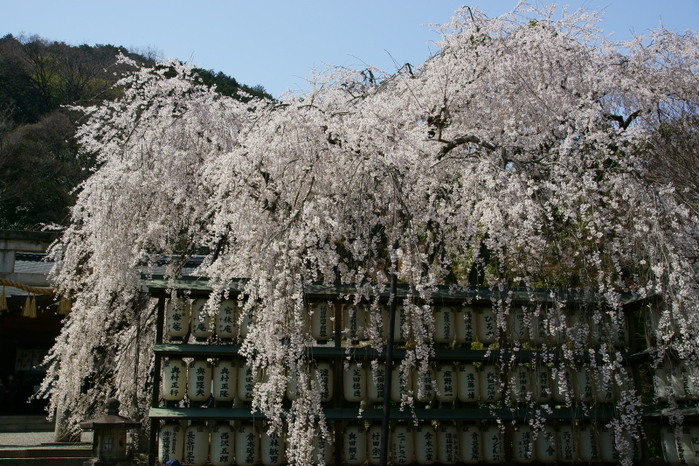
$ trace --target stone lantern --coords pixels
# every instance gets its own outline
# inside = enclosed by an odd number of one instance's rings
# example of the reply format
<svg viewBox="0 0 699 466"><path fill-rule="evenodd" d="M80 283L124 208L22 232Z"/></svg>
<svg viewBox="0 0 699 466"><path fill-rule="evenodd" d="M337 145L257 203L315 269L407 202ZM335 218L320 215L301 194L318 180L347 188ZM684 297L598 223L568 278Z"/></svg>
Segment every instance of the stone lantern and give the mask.
<svg viewBox="0 0 699 466"><path fill-rule="evenodd" d="M118 415L120 402L114 398L110 398L106 404L106 415L98 418L81 423L80 426L83 430L94 430L93 441L92 458L83 463L84 466L132 466L132 461L127 457L126 448L126 434L128 429L132 429L140 427L140 423Z"/></svg>

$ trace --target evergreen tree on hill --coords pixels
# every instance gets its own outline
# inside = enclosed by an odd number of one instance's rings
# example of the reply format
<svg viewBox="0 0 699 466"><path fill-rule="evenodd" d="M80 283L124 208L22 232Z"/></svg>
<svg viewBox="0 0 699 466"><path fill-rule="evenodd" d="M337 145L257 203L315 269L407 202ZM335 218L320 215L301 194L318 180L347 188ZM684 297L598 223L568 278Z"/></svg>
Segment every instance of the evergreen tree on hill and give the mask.
<svg viewBox="0 0 699 466"><path fill-rule="evenodd" d="M71 110L72 106L91 106L114 100L123 92L114 85L126 72L133 71L138 67L156 65L153 57L131 52L124 48L111 45L88 45L72 46L63 42L49 41L38 36L16 37L9 34L0 38L0 228L36 230L47 224L66 224L68 212L75 199L73 191L94 170L94 157L79 153L74 138L82 114ZM214 85L219 93L245 100L255 97L271 98L261 86L251 87L243 85L220 71L197 69L201 82L210 87ZM123 55L136 62L135 66L117 61L118 55Z"/></svg>

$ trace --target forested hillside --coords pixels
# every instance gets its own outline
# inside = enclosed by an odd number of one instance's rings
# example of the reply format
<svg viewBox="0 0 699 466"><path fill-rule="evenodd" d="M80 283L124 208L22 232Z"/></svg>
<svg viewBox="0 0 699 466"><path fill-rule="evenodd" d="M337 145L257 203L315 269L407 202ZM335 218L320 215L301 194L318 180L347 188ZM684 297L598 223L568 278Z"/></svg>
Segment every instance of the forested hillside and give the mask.
<svg viewBox="0 0 699 466"><path fill-rule="evenodd" d="M117 62L117 56L122 53L140 65L154 66L154 59L111 45L71 46L62 42L48 41L36 36L28 37L15 37L8 35L0 38L0 229L39 229L45 224L63 224L67 222L69 206L74 202L73 189L90 174L95 162L89 154L79 154L74 136L82 114L70 107L98 105L105 100L114 100L121 92L113 86L126 72L134 70L134 66ZM251 95L271 98L261 86L251 87L239 84L234 78L211 70L197 70L202 82L208 86L215 85L220 93L234 97L239 90Z"/></svg>

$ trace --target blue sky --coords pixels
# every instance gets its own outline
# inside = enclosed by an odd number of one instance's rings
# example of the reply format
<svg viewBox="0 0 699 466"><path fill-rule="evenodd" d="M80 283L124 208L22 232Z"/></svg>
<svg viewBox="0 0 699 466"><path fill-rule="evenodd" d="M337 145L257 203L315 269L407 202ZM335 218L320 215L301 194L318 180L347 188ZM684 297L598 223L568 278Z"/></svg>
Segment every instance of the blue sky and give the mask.
<svg viewBox="0 0 699 466"><path fill-rule="evenodd" d="M36 34L46 39L62 41L72 45L87 44L108 44L125 46L130 49L153 50L164 58L173 57L207 69L223 72L248 85L261 85L276 97L288 89L306 89L304 78L315 68L323 68L326 64L362 68L368 63L390 72L405 63L420 64L436 49L433 43L440 38L427 24L447 22L455 10L464 4L465 0L373 0L332 1L328 0L276 1L200 0L196 2L173 0L21 0L0 0L0 35ZM569 6L605 10L605 18L601 27L618 39L630 38L632 32L643 33L662 23L666 28L676 30L699 29L699 0L570 0ZM517 0L482 0L469 6L478 6L490 16L497 16L513 9Z"/></svg>

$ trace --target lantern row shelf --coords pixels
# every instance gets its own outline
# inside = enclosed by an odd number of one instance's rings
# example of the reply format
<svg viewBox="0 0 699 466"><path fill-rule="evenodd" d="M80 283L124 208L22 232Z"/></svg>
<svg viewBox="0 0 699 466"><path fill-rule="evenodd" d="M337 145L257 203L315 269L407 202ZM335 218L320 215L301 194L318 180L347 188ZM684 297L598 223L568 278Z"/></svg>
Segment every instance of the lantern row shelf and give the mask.
<svg viewBox="0 0 699 466"><path fill-rule="evenodd" d="M487 462L494 464L514 461L515 450L522 452L521 463L547 462L536 450L535 440L527 432L526 423L517 422L517 433L507 421L532 419L544 404L548 405L546 417L558 433L559 426L571 426L570 437L578 450L576 462L581 460L579 432L593 429L592 449L598 452L585 461L603 461L600 451L604 424L618 415L612 403L626 387L608 387L606 398L584 370L571 370L564 375L571 390L572 407L561 407L564 403L553 400L554 391L562 399L555 385L539 400L521 400L507 389L519 384L535 391L541 375L534 370L552 363L558 367L571 365L570 359L563 357L560 347L584 334L589 347L613 343L633 379L638 376L631 368L647 362L647 355L637 354L634 323L629 312L624 319L613 322L604 315L600 326L581 310L587 297L585 292L550 291L510 290L499 297L524 304L536 301L555 310L559 332L547 338L543 320L514 309L508 320L508 332L498 332L491 303L499 291L474 287L455 293L443 286L433 293L434 340L435 345L429 381L413 380L408 386L414 394L427 385L423 401L417 399L415 410L390 409L393 428L406 427L402 441L406 448L417 429L409 426L417 419L423 429L432 420L435 430L445 426L460 429L467 424L485 441L488 437L500 446L495 450L482 446L477 460L467 460L465 452L474 448L461 446L462 455L452 461L436 457L425 464L443 464ZM148 283L152 295L159 298L159 321L154 350L156 358L156 380L151 411L151 453L157 451L158 428L178 424L183 433L187 422L200 426L209 421L209 438L213 449L215 421L230 425L233 430L244 426L259 428L258 432L245 437L262 442L264 416L249 409L248 396L240 397L238 385L234 396L214 397L213 407L201 408L207 387L217 385L214 366L221 361L237 360L238 374L228 374L229 380L241 381L241 365L238 343L246 336L253 314L242 315L237 295L243 288L242 281L232 282L230 288L232 299L223 301L210 317L204 311L210 289L205 279L186 279L176 283L150 279ZM367 308L338 302L338 296L352 295L352 287L341 285L311 285L306 290L309 307L307 330L314 343L306 350L317 368L327 369L328 392L334 392L323 404L323 413L334 433L333 442L337 448L349 448L348 432L357 429L374 432L382 416L377 394L381 377L374 377L370 368L381 369L384 354L372 346L368 335L363 330ZM200 366L212 368L209 386L205 376L203 393L190 400L185 387L178 388L178 399L163 402L165 391L159 380L163 365L189 357ZM374 464L368 435L365 447L355 444L355 460L348 451L335 450L327 464ZM400 346L408 338L399 306L396 315L394 358L401 360L410 350ZM591 360L589 352L573 358L577 368L600 364L603 356L598 350ZM445 368L452 371L452 402L436 399L447 393L443 379ZM398 451L394 445L393 464L418 463L417 452L425 453L424 447L413 447L413 455L405 455L405 463L395 457ZM506 340L518 343L527 350L511 351L471 349L503 346ZM513 400L509 408L485 408L478 401L495 401L499 398ZM191 301L170 300L172 289L186 290ZM387 292L379 307L382 322L388 322ZM460 369L467 388L471 384L471 399L465 392L459 399ZM473 392L481 387L481 377L486 380L485 390L494 396L482 398ZM518 370L500 374L497 366L501 360ZM570 308L558 310L553 303L560 299L572 304ZM624 304L636 302L639 297L628 294L621 297ZM398 286L398 299L409 296L409 288ZM278 464L264 459L256 446L258 464ZM388 326L384 325L377 332L385 344ZM458 431L454 439L452 453L462 444ZM394 383L399 395L390 397L395 401L401 399L400 384ZM579 327L589 330L578 335L571 332ZM182 343L191 336L201 344ZM360 393L352 393L356 377ZM234 464L248 464L236 455ZM397 377L397 361L391 373ZM363 450L367 456L358 463Z"/></svg>
<svg viewBox="0 0 699 466"><path fill-rule="evenodd" d="M488 423L420 423L416 426L406 423L394 422L390 430L390 454L392 463L400 466L414 464L424 465L439 464L501 464L505 462L505 429L512 439L512 462L520 464L532 463L617 462L622 458L616 446L612 430L598 422L559 422L547 425L536 435L528 425L514 427ZM285 439L283 433L268 434L260 422L235 422L219 421L209 427L202 420L185 427L175 419L163 425L159 433L158 453L161 463L175 458L191 466L203 466L209 461L213 466L248 465L278 466L285 463ZM313 439L312 464L334 464L336 447L343 464L351 466L380 464L381 424L369 421L343 423L339 443L328 442L320 435ZM677 443L672 430L663 432L663 447L670 451L678 445L681 453L674 456L679 458L688 452L694 453L692 446L695 432L688 429L686 435ZM639 440L629 436L625 439L631 444L630 459L637 461L642 457Z"/></svg>
<svg viewBox="0 0 699 466"><path fill-rule="evenodd" d="M413 396L418 403L454 403L497 402L507 398L516 403L545 403L564 404L568 401L592 403L616 403L630 386L629 380L621 379L625 385L619 386L611 378L604 383L586 368L561 372L561 381L552 376L551 368L544 366L533 368L521 366L503 375L496 364L474 364L467 361L456 364L438 364L423 375L413 370L404 375L396 368L390 372L392 377L391 400L396 403ZM162 397L169 404L182 401L186 396L191 403L204 403L212 397L218 402L252 402L254 382L252 370L242 359L219 359L213 364L205 359L196 359L187 364L181 359L172 357L163 362L162 385ZM385 364L375 364L373 368L353 362L343 365L341 394L346 402L361 403L363 407L383 402L386 371ZM321 402L330 402L338 390L335 386L334 365L329 362L316 362L314 382L319 388ZM297 398L297 378L290 374L285 397L291 401ZM694 392L692 398L699 399L699 393ZM502 390L503 377L506 382Z"/></svg>
<svg viewBox="0 0 699 466"><path fill-rule="evenodd" d="M172 341L178 341L190 335L200 341L205 341L214 337L227 341L245 338L253 321L254 307L249 308L243 316L241 303L235 299L224 299L212 317L206 309L207 299L202 298L193 300L178 298L168 300L165 313L165 336ZM585 313L568 309L561 310L557 320L559 331L547 332L545 319L514 309L508 317L508 331L505 337L514 342L525 342L534 346L546 344L561 345L571 336L566 328L576 329L581 324L589 330L585 336L592 346L610 342L619 347L630 346L630 331L626 317L613 322L608 319L600 324ZM495 314L491 306L430 306L434 320L433 338L435 343L443 345L464 345L476 342L486 345L497 343L499 338ZM368 306L335 303L325 300L312 303L308 306L307 328L313 339L320 343L335 339L335 315L342 323L341 338L348 344L370 341L366 330L370 323ZM400 305L396 307L394 335L396 343L404 342L410 339L405 308ZM388 335L388 306L382 305L378 307L381 315L381 326L377 333L385 340Z"/></svg>

